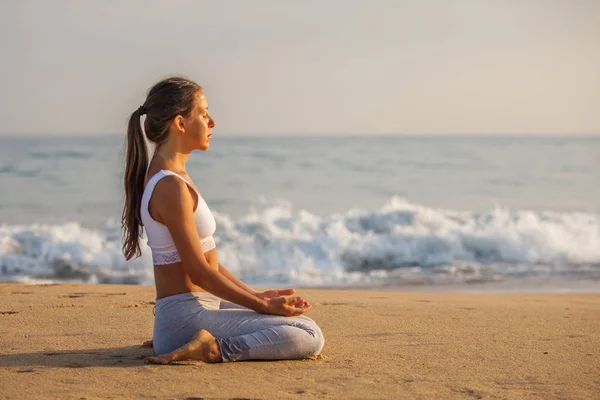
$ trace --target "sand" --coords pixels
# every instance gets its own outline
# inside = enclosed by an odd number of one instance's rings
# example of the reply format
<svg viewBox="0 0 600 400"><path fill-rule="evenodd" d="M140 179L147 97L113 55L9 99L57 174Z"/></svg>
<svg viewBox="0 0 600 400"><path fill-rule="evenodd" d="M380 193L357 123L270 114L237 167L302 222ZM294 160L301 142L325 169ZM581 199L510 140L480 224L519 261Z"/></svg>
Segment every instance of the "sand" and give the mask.
<svg viewBox="0 0 600 400"><path fill-rule="evenodd" d="M147 365L143 360L154 352L139 345L152 336L154 288L147 286L112 285L30 285L3 283L0 287L0 398L57 398L61 399L128 398L237 398L440 399L510 398L571 399L600 398L600 294L480 294L321 290L298 290L314 305L309 314L322 328L326 341L322 358L314 360L245 362L218 364Z"/></svg>

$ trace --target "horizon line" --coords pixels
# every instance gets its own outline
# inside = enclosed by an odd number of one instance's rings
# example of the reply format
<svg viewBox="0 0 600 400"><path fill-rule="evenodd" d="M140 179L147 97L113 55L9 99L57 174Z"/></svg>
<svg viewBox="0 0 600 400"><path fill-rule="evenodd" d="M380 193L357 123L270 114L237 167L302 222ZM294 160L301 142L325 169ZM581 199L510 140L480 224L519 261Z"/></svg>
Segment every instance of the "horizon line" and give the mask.
<svg viewBox="0 0 600 400"><path fill-rule="evenodd" d="M439 137L456 137L460 136L477 137L484 137L497 136L506 137L533 136L544 137L548 136L555 137L581 137L600 136L600 131L595 132L492 132L488 133L468 132L380 132L373 133L363 132L316 133L304 133L300 132L286 133L223 133L216 135L223 137L277 137L281 138L290 137L332 137L355 136L399 136L412 137L416 136ZM82 133L78 132L23 132L19 133L11 132L0 132L0 137L29 136L58 136L119 136L126 137L126 132L119 133L95 132Z"/></svg>

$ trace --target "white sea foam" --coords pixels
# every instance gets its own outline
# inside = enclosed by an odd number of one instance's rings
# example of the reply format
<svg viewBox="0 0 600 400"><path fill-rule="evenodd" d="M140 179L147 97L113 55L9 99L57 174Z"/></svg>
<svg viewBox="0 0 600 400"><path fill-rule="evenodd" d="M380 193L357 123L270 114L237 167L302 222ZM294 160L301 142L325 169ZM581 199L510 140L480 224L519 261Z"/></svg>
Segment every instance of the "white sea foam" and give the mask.
<svg viewBox="0 0 600 400"><path fill-rule="evenodd" d="M496 280L508 277L533 276L600 275L600 214L577 212L538 212L523 210L512 211L500 208L480 213L429 208L395 197L377 211L352 209L341 215L318 216L302 210L295 210L290 203L284 203L253 210L244 217L234 220L226 215L215 213L218 228L215 236L221 263L244 280L256 284L284 284L303 286L362 284L460 282L472 280ZM142 257L126 262L121 252L120 227L116 220L110 220L99 230L88 229L75 222L58 225L0 225L0 277L5 280L38 281L73 281L153 284L151 255L149 249L142 239Z"/></svg>

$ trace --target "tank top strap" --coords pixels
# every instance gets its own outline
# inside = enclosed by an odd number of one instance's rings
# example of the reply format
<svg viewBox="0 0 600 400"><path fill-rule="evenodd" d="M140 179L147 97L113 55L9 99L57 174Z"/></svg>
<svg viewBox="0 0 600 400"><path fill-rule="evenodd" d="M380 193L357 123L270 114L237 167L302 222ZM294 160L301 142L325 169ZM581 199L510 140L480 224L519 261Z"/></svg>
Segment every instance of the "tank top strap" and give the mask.
<svg viewBox="0 0 600 400"><path fill-rule="evenodd" d="M170 170L163 170L165 169L159 171L164 175L156 181L158 182L162 177L170 175L179 177L182 180L199 196L199 199L201 196L197 189L187 180L180 175Z"/></svg>
<svg viewBox="0 0 600 400"><path fill-rule="evenodd" d="M147 208L149 201L156 186L160 179L166 176L161 170L155 174L149 179L143 192L142 199L142 209Z"/></svg>

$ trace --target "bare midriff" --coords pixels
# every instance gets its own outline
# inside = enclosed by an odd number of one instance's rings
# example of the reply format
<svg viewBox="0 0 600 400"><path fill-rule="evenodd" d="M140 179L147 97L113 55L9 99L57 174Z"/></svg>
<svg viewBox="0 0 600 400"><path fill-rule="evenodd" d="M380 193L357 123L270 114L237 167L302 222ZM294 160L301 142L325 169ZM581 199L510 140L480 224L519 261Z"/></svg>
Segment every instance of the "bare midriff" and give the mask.
<svg viewBox="0 0 600 400"><path fill-rule="evenodd" d="M201 287L193 283L184 268L182 262L178 262L173 264L161 265L154 265L154 271L155 283L157 295L157 299L183 293L192 292L202 292L206 291ZM217 252L215 248L203 254L206 260L210 266L217 270L219 266Z"/></svg>

